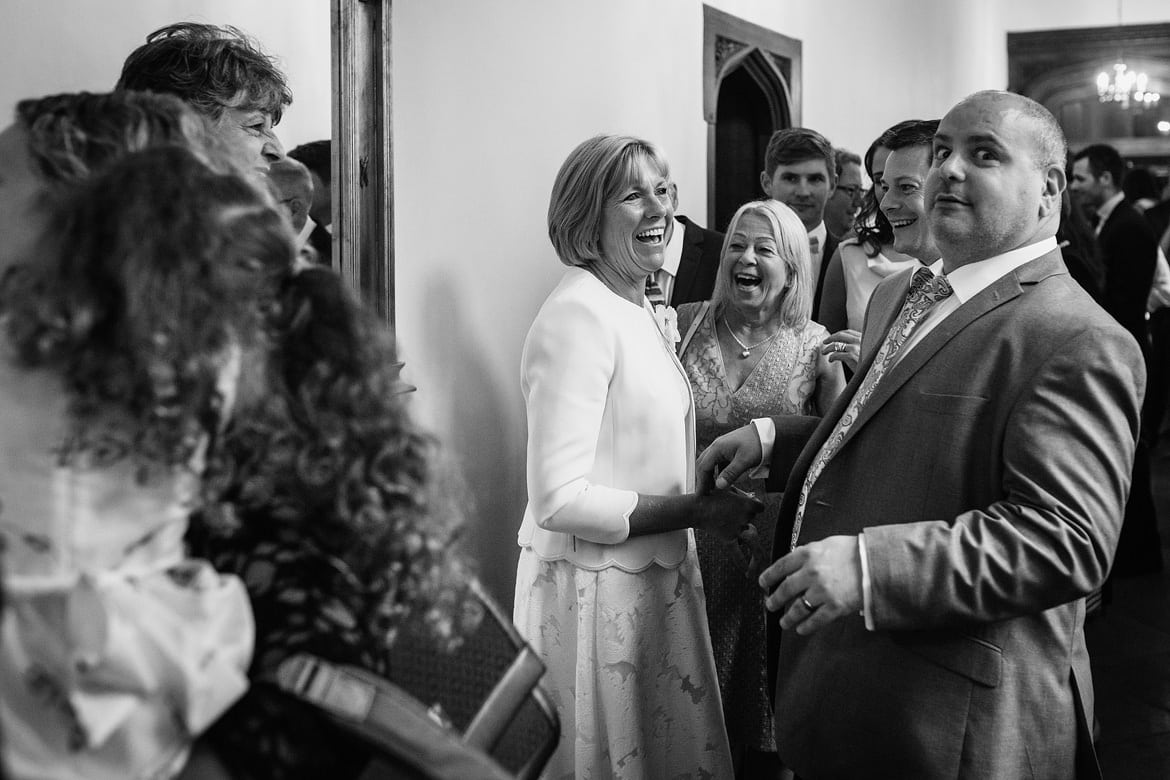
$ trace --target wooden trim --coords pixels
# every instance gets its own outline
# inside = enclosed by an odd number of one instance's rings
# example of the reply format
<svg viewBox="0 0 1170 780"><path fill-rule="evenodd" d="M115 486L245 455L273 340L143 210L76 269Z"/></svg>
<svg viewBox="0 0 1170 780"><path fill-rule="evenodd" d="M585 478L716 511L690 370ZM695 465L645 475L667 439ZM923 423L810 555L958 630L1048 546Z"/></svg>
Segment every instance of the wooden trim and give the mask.
<svg viewBox="0 0 1170 780"><path fill-rule="evenodd" d="M393 199L391 18L392 0L331 0L333 125L332 132L334 247L332 265L389 324L394 325Z"/></svg>
<svg viewBox="0 0 1170 780"><path fill-rule="evenodd" d="M704 4L703 83L703 114L707 127L707 225L714 225L716 208L715 189L716 135L717 105L720 84L727 75L743 65L767 95L775 127L800 126L802 114L802 42Z"/></svg>

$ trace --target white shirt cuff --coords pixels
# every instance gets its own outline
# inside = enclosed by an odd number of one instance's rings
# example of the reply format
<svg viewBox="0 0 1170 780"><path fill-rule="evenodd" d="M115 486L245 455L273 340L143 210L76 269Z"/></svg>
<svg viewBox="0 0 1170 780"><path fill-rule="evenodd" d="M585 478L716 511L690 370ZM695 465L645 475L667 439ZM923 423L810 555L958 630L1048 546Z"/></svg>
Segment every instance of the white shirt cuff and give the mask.
<svg viewBox="0 0 1170 780"><path fill-rule="evenodd" d="M871 631L875 630L872 614L872 605L871 586L864 533L859 533L858 538L858 545L861 573L862 600L863 604L862 612L867 630Z"/></svg>
<svg viewBox="0 0 1170 780"><path fill-rule="evenodd" d="M774 421L770 418L757 418L750 422L755 428L760 440L762 452L761 463L748 475L753 479L766 479L770 472L770 464L774 447L776 434Z"/></svg>

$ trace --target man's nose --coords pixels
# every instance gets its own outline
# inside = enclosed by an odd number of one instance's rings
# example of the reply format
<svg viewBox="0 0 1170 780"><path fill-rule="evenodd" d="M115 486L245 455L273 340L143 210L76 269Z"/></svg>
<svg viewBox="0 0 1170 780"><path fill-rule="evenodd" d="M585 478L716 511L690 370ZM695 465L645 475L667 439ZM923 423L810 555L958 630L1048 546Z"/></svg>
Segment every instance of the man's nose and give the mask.
<svg viewBox="0 0 1170 780"><path fill-rule="evenodd" d="M285 151L280 141L273 133L269 132L266 136L265 142L262 148L262 155L267 162L271 164L285 157Z"/></svg>
<svg viewBox="0 0 1170 780"><path fill-rule="evenodd" d="M961 178L963 174L963 165L960 154L952 153L939 163L939 174L947 178Z"/></svg>

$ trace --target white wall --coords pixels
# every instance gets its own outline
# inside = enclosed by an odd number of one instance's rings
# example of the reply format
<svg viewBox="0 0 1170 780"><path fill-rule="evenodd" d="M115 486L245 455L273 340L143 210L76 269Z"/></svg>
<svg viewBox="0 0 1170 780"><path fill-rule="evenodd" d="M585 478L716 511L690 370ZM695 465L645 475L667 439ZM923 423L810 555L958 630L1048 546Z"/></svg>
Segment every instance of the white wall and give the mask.
<svg viewBox="0 0 1170 780"><path fill-rule="evenodd" d="M267 53L277 57L289 78L295 100L277 130L286 148L331 135L330 108L330 20L328 0L116 0L109 2L94 0L3 0L4 16L0 29L0 47L4 65L0 72L0 127L8 124L17 100L62 92L79 91L106 92L114 87L126 55L144 41L149 32L176 21L195 21L236 26L260 40Z"/></svg>

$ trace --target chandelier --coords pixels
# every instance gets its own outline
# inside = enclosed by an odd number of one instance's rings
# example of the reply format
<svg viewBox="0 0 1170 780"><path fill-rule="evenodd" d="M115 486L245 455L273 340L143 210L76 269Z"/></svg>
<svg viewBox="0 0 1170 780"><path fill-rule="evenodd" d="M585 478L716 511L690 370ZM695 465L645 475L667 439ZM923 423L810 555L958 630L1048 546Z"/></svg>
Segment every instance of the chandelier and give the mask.
<svg viewBox="0 0 1170 780"><path fill-rule="evenodd" d="M1140 108L1148 108L1158 103L1161 97L1159 93L1148 89L1148 77L1146 73L1129 70L1124 61L1123 52L1119 52L1118 62L1114 64L1112 74L1102 71L1097 76L1096 81L1099 100L1103 103L1119 103L1122 109L1127 109L1134 105ZM1122 0L1118 0L1118 38L1122 37Z"/></svg>
<svg viewBox="0 0 1170 780"><path fill-rule="evenodd" d="M1097 75L1097 88L1099 99L1102 103L1118 102L1121 108L1128 109L1132 105L1147 108L1157 104L1161 97L1159 93L1148 89L1148 75L1143 72L1139 73L1129 70L1123 61L1113 65L1113 76L1103 71Z"/></svg>

